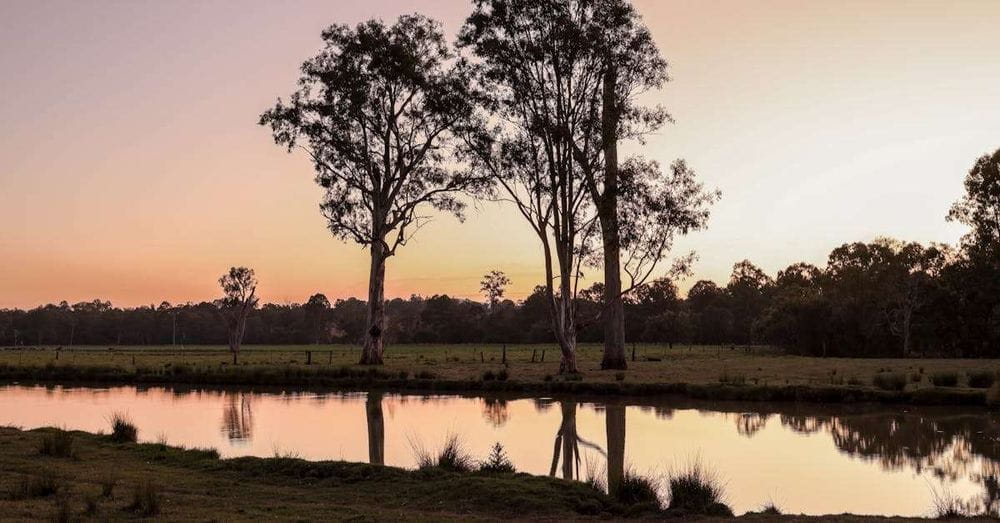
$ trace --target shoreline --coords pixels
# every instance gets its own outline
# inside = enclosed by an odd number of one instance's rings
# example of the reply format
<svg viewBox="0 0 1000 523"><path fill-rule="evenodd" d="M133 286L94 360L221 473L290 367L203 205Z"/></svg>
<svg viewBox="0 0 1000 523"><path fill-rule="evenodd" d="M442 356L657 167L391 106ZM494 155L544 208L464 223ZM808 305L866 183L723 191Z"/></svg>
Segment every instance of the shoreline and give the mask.
<svg viewBox="0 0 1000 523"><path fill-rule="evenodd" d="M174 367L170 369L131 368L103 365L13 365L0 363L0 383L110 385L288 387L337 390L379 390L393 392L474 393L575 394L606 397L682 396L693 399L755 402L852 403L873 403L903 405L937 405L987 407L986 391L935 387L898 391L890 391L860 386L805 385L764 385L717 383L642 383L623 381L608 382L586 381L586 376L576 379L557 377L549 381L440 379L425 371L415 377L373 368L310 366Z"/></svg>

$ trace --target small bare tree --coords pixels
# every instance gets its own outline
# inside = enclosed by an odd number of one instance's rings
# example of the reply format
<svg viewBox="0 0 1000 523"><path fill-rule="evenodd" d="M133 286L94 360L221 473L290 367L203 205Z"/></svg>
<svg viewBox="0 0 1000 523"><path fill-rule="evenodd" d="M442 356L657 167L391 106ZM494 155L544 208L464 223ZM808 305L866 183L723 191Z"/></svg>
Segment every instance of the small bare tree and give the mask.
<svg viewBox="0 0 1000 523"><path fill-rule="evenodd" d="M253 270L245 267L233 267L219 279L219 283L223 290L224 297L216 302L216 304L223 316L227 325L229 340L229 347L233 355L233 365L237 364L239 351L245 334L247 318L251 310L255 308L258 302L256 291L257 281Z"/></svg>

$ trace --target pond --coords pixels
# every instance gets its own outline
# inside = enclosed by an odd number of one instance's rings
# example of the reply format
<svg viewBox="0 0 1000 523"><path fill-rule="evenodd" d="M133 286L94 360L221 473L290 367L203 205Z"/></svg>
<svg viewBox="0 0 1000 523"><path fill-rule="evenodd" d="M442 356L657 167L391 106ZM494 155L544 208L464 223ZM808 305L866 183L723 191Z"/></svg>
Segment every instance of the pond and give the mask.
<svg viewBox="0 0 1000 523"><path fill-rule="evenodd" d="M223 457L293 455L306 459L368 462L412 468L416 466L416 448L438 449L450 435L457 435L468 452L483 459L499 441L519 471L582 480L592 476L609 478L628 470L661 478L698 460L725 484L726 500L737 514L757 509L771 500L786 513L821 514L851 513L913 516L930 515L935 496L956 496L973 505L995 504L1000 491L1000 415L981 409L864 405L829 405L709 402L675 398L622 398L424 395L377 393L254 392L239 390L116 387L80 388L9 385L0 387L0 424L27 427L55 426L95 432L108 429L108 418L115 411L127 412L139 428L141 441L167 440L168 444L216 448Z"/></svg>

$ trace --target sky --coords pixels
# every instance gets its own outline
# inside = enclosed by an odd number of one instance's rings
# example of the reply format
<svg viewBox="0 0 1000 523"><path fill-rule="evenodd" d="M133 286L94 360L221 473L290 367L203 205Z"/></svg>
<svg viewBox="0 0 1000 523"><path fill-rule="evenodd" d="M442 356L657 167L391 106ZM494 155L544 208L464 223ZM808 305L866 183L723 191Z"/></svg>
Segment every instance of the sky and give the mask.
<svg viewBox="0 0 1000 523"><path fill-rule="evenodd" d="M216 279L233 264L255 268L264 301L295 304L320 291L332 299L367 295L368 251L332 238L317 207L322 195L307 159L274 145L268 130L256 124L259 114L293 91L300 63L321 48L320 32L328 25L419 12L440 20L451 39L471 9L470 0L124 1L0 1L0 275L0 308L101 299L123 306L209 300L220 295ZM666 106L677 121L632 150L663 163L684 157L708 187L723 191L706 230L681 239L674 250L699 254L692 277L679 283L683 290L699 278L727 282L733 263L747 258L771 274L799 260L822 265L829 251L842 243L886 236L921 242L956 242L966 230L944 219L976 157L1000 148L1000 1L932 1L634 0L669 64L672 82L646 100ZM497 203L479 203L463 223L440 214L387 264L387 296L443 294L477 299L480 276L492 269L504 270L514 282L507 295L522 299L542 279L540 247L515 212Z"/></svg>

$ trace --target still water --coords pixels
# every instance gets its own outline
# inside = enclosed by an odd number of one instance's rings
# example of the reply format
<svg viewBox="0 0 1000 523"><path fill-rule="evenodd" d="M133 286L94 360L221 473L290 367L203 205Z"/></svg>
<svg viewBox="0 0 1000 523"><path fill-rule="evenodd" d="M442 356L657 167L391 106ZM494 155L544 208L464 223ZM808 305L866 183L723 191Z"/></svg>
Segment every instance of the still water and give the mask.
<svg viewBox="0 0 1000 523"><path fill-rule="evenodd" d="M725 484L727 502L738 515L773 500L785 513L824 514L842 513L928 516L935 493L954 495L980 507L996 499L1000 460L1000 415L983 410L952 408L704 402L681 399L536 398L493 396L458 396L367 393L260 392L225 390L117 387L105 388L72 388L11 385L0 387L0 424L27 427L55 426L91 431L108 430L107 418L115 411L127 411L139 428L141 441L167 440L170 444L216 448L224 456L292 454L311 460L334 459L415 467L414 445L437 450L451 433L459 436L467 451L482 459L495 442L501 442L519 471L577 479L626 469L661 476L696 459L714 471Z"/></svg>

